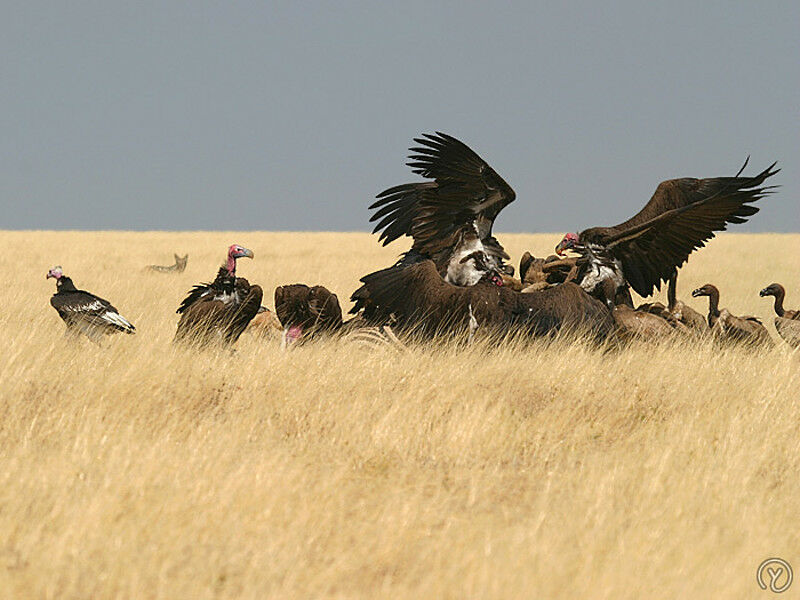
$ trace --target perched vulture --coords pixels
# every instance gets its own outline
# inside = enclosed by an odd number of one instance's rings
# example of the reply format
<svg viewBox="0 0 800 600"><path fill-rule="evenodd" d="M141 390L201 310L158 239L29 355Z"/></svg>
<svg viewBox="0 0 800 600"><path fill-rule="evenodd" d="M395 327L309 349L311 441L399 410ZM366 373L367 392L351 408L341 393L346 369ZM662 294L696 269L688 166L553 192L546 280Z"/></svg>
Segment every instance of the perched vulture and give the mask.
<svg viewBox="0 0 800 600"><path fill-rule="evenodd" d="M775 327L781 337L788 343L794 347L800 347L800 310L784 310L783 303L785 296L785 290L783 286L777 283L773 283L760 291L760 297L775 296L774 309L777 315L774 320Z"/></svg>
<svg viewBox="0 0 800 600"><path fill-rule="evenodd" d="M775 163L754 177L739 177L746 163L737 176L702 179L684 178L664 181L657 188L653 196L641 211L629 220L612 227L594 227L578 233L567 233L555 249L559 255L569 248L587 259L578 275L579 285L592 294L602 280L611 279L616 285L618 296L616 304L623 302L633 307L628 285L643 297L650 296L654 289L660 289L661 282L676 277L677 269L686 261L693 250L701 247L719 231L724 231L729 223L743 223L760 209L750 204L769 194L775 186L762 186L765 180L777 173Z"/></svg>
<svg viewBox="0 0 800 600"><path fill-rule="evenodd" d="M50 300L51 304L65 323L67 334L76 334L83 333L93 342L99 344L103 336L113 334L121 331L130 334L135 333L135 327L116 310L108 301L86 291L78 290L74 285L70 277L64 276L61 266L56 266L48 271L46 279L55 278L57 290Z"/></svg>
<svg viewBox="0 0 800 600"><path fill-rule="evenodd" d="M201 345L216 341L229 344L234 344L260 309L263 292L260 286L256 285L251 286L247 280L236 276L236 260L244 257L253 258L253 251L235 244L229 247L226 262L219 270L214 282L194 286L176 312L181 315L175 338L175 342L186 341Z"/></svg>
<svg viewBox="0 0 800 600"><path fill-rule="evenodd" d="M478 327L501 333L520 330L535 335L547 334L565 327L588 328L597 338L604 339L616 329L611 314L603 303L591 297L575 284L567 283L537 292L527 293L515 292L502 285L502 280L496 271L486 268L483 262L469 261L475 270L484 273L478 283L469 287L456 286L444 280L433 262L427 259L402 269L392 267L366 276L361 280L378 308L373 317L386 320L393 319L397 328L429 335L456 329L467 329L471 332Z"/></svg>
<svg viewBox="0 0 800 600"><path fill-rule="evenodd" d="M693 297L709 296L709 304L708 322L712 334L719 340L762 345L772 345L773 341L768 332L759 319L753 316L734 316L726 309L719 310L719 292L715 285L706 284L692 292Z"/></svg>
<svg viewBox="0 0 800 600"><path fill-rule="evenodd" d="M310 287L304 284L293 284L277 287L274 294L276 314L284 330L282 346L286 346L302 339L308 339L314 336L338 331L343 325L342 313L337 296L321 285Z"/></svg>
<svg viewBox="0 0 800 600"><path fill-rule="evenodd" d="M400 261L410 265L420 260L432 259L444 280L456 285L471 285L475 283L461 267L463 257L481 250L487 255L489 266L502 273L514 271L503 262L510 258L492 234L493 223L500 211L515 199L515 192L490 166L464 143L449 135L438 132L413 140L421 146L410 148L409 165L413 172L430 181L404 184L382 191L369 209L377 209L369 221L378 221L373 233L381 232L380 239L384 246L404 235L413 237L413 247Z"/></svg>

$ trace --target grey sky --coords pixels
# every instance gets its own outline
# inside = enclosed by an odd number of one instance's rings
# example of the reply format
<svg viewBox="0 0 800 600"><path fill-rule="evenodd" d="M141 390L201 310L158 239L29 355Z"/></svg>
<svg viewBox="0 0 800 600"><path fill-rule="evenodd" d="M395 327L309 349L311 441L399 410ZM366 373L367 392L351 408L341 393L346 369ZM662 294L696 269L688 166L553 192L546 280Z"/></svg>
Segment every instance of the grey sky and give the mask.
<svg viewBox="0 0 800 600"><path fill-rule="evenodd" d="M562 231L620 222L642 207L663 178L735 174L747 154L751 154L750 174L778 159L783 170L774 180L784 186L741 231L800 231L800 2L549 3L539 8L523 3L273 3L133 2L4 3L0 25L0 205L0 228L151 229L367 230L371 197L386 187L416 179L404 165L407 146L419 132L439 130L456 135L476 150L516 189L518 199L497 218L498 231Z"/></svg>

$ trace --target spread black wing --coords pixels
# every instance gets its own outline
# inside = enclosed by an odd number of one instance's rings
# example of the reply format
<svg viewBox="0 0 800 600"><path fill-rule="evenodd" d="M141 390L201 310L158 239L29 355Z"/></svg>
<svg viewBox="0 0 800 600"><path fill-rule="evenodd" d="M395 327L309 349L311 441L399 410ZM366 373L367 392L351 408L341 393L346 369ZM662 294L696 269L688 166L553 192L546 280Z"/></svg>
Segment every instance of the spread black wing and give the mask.
<svg viewBox="0 0 800 600"><path fill-rule="evenodd" d="M764 181L778 172L774 164L754 177L726 177L703 179L682 178L662 182L647 205L634 217L615 227L588 229L580 234L581 242L603 246L622 263L625 278L637 293L644 297L649 296L662 282L666 282L687 259L692 251L701 247L719 231L724 231L729 223L742 223L760 210L753 203L770 193L776 186L763 186Z"/></svg>
<svg viewBox="0 0 800 600"><path fill-rule="evenodd" d="M429 256L455 243L455 237L463 226L473 224L480 240L491 239L494 220L501 210L516 198L514 191L487 163L464 143L449 135L437 131L436 135L426 134L414 141L421 145L411 149L409 165L414 172L433 181L405 184L390 188L379 194L369 209L377 209L369 221L378 221L373 233L381 232L380 239L385 245L404 235L414 238L414 249L424 255Z"/></svg>

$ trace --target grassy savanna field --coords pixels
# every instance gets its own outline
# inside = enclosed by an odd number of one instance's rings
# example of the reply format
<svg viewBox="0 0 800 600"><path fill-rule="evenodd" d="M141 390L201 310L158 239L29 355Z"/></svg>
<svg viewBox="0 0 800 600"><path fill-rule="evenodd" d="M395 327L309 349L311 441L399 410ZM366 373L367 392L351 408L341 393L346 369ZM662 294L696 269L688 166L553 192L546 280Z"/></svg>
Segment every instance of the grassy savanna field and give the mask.
<svg viewBox="0 0 800 600"><path fill-rule="evenodd" d="M255 250L255 261L240 260L239 274L263 286L268 307L276 284L321 283L338 294L344 308L361 275L391 263L405 244L382 248L367 234L4 232L2 238L0 397L0 596L12 598L376 598L742 598L760 595L754 574L760 561L777 555L800 567L800 355L781 342L773 350L717 349L705 342L641 345L606 353L564 340L496 348L439 343L403 353L329 341L281 352L276 341L243 336L235 353L173 349L177 305L193 283L212 279L229 243L237 242ZM709 281L720 286L722 307L763 317L773 335L771 299L758 298L758 290L775 280L787 286L787 308L800 307L800 235L722 235L692 257L679 277L679 297L705 314L706 299L690 299L691 289ZM44 275L57 263L79 286L110 300L138 328L135 336L114 336L100 349L85 340L74 346L62 339L63 324L48 303L56 285ZM500 235L516 264L525 249L539 256L550 254L560 235ZM144 264L170 264L173 252L190 253L187 271L175 276L146 273ZM798 582L784 597L797 597Z"/></svg>

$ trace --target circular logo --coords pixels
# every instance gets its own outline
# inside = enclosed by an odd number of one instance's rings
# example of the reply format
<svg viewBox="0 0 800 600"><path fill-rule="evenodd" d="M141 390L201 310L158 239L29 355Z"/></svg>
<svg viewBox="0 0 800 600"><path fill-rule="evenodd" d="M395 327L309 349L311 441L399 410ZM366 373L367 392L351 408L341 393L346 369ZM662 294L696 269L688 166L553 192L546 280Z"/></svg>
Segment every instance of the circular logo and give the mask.
<svg viewBox="0 0 800 600"><path fill-rule="evenodd" d="M756 576L757 582L759 586L762 590L769 590L774 593L781 593L789 589L793 580L793 572L791 567L788 562L780 558L769 558L761 563L758 568Z"/></svg>

